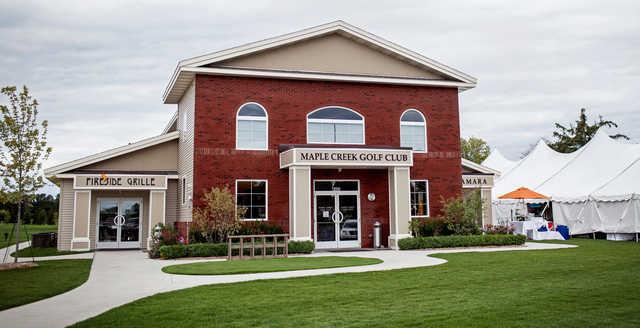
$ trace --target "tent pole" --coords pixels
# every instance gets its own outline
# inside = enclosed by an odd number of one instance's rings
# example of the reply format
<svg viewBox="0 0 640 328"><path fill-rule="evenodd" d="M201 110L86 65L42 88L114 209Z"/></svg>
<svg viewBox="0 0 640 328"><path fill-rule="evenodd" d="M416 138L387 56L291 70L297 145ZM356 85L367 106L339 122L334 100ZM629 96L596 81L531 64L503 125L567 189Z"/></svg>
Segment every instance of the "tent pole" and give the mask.
<svg viewBox="0 0 640 328"><path fill-rule="evenodd" d="M592 233L593 239L594 241L596 239L595 234L595 232Z"/></svg>

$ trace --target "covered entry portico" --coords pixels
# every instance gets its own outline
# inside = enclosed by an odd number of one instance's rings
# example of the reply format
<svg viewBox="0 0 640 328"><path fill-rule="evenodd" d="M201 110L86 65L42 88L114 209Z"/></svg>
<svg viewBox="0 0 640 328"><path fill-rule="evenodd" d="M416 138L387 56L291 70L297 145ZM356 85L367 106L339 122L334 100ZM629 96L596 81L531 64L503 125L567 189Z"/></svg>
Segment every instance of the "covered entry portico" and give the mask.
<svg viewBox="0 0 640 328"><path fill-rule="evenodd" d="M369 223L376 219L388 227L387 239L381 242L392 248L397 248L397 240L409 237L410 199L410 168L413 164L412 150L405 148L366 147L362 146L348 147L343 146L307 145L280 145L280 168L289 170L289 229L292 240L314 240L318 248L366 247L363 243L363 238L371 234ZM385 204L385 211L376 214L375 219L362 212L363 202ZM364 189L363 185L385 185L389 187L382 193ZM385 170L387 174L381 175L381 170Z"/></svg>

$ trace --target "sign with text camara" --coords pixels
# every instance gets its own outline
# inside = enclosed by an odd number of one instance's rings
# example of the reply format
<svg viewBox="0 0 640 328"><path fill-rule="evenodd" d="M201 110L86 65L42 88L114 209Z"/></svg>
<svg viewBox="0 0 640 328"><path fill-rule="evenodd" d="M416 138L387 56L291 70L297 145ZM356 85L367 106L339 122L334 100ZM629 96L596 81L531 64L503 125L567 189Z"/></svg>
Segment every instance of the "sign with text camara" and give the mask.
<svg viewBox="0 0 640 328"><path fill-rule="evenodd" d="M378 166L382 167L399 166L412 166L412 154L411 150L405 149L363 149L341 148L292 148L280 154L280 167L285 168L294 165L306 165L324 167L374 167Z"/></svg>
<svg viewBox="0 0 640 328"><path fill-rule="evenodd" d="M113 189L136 190L146 190L159 189L163 190L167 188L167 176L161 175L134 175L100 174L84 174L80 175L76 175L74 179L74 189Z"/></svg>

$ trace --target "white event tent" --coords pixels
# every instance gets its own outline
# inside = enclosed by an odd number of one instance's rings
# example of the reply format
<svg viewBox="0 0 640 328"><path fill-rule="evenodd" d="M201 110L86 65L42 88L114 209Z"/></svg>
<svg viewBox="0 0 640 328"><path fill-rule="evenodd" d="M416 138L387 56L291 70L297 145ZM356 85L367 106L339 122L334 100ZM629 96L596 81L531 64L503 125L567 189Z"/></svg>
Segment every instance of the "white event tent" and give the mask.
<svg viewBox="0 0 640 328"><path fill-rule="evenodd" d="M493 148L488 157L480 164L498 171L502 174L506 173L518 164L518 161L513 161L508 159L502 155L500 151L496 148Z"/></svg>
<svg viewBox="0 0 640 328"><path fill-rule="evenodd" d="M540 141L529 155L496 181L493 190L494 223L499 223L501 217L506 215L512 206L497 199L498 196L523 186L550 197L553 204L553 216L556 224L568 226L571 234L602 232L613 234L620 233L640 233L640 145L620 142L610 137L601 129L586 145L574 152L567 154L559 153L548 147L544 141Z"/></svg>

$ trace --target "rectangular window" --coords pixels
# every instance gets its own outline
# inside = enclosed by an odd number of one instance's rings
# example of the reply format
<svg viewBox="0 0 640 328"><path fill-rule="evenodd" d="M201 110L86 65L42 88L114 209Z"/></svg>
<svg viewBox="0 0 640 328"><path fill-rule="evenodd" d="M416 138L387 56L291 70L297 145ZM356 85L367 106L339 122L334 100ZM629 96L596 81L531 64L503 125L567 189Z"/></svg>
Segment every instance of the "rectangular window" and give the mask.
<svg viewBox="0 0 640 328"><path fill-rule="evenodd" d="M308 143L315 143L338 144L364 144L363 135L363 125L361 122L355 123L339 123L317 122L308 122Z"/></svg>
<svg viewBox="0 0 640 328"><path fill-rule="evenodd" d="M263 120L243 120L238 120L237 145L237 149L267 149L267 142L266 138L267 132L267 122Z"/></svg>
<svg viewBox="0 0 640 328"><path fill-rule="evenodd" d="M242 219L247 220L267 220L267 180L236 180L236 207L238 212L243 211Z"/></svg>
<svg viewBox="0 0 640 328"><path fill-rule="evenodd" d="M425 151L426 148L425 143L425 129L424 125L411 125L401 124L401 130L400 128L401 136L401 147L411 147L415 151Z"/></svg>
<svg viewBox="0 0 640 328"><path fill-rule="evenodd" d="M182 205L185 205L186 203L186 194L187 196L186 187L186 177L183 177L181 180L181 201Z"/></svg>
<svg viewBox="0 0 640 328"><path fill-rule="evenodd" d="M429 187L428 180L410 180L410 192L411 214L412 217L429 217Z"/></svg>

